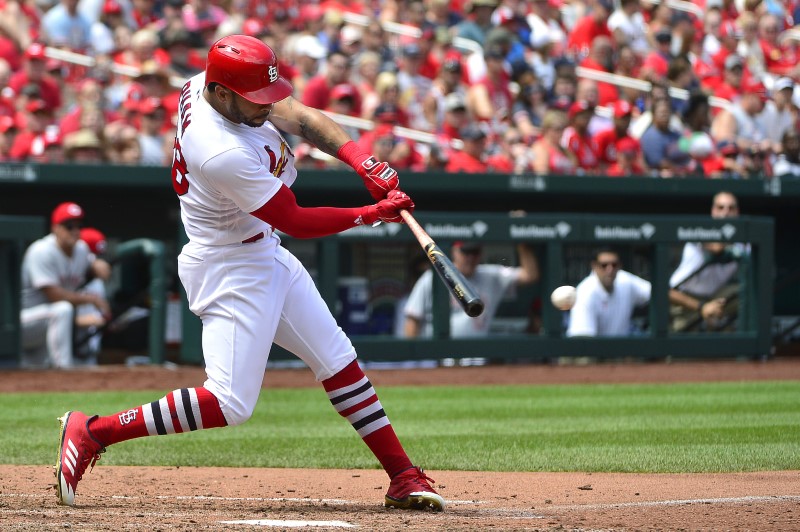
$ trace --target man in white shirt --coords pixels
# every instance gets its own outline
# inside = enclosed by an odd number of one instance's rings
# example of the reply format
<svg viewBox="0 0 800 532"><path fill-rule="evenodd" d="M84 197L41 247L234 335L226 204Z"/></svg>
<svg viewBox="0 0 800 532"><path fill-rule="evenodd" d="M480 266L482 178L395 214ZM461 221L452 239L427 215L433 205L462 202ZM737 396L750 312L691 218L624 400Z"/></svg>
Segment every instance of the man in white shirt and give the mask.
<svg viewBox="0 0 800 532"><path fill-rule="evenodd" d="M475 242L456 242L453 246L451 254L454 266L463 274L484 302L485 308L481 316L473 318L466 315L454 298L450 297L450 334L452 338L484 337L489 334L490 326L505 293L514 285L531 284L539 279L538 263L531 248L523 244L517 245L520 267L511 267L494 264L480 264L482 253L482 246ZM433 272L429 269L419 279L412 289L405 306L405 321L404 332L406 337L431 337L433 333L432 319L433 307Z"/></svg>
<svg viewBox="0 0 800 532"><path fill-rule="evenodd" d="M734 258L750 251L746 244L727 245L721 242L687 242L684 246L681 261L670 279L671 331L688 331L698 326L703 322L712 326L719 325L726 316L734 316L738 309L735 296L738 291L738 283L735 282L739 263ZM711 209L711 217L716 218L739 217L739 208L737 199L731 192L721 191L714 196Z"/></svg>
<svg viewBox="0 0 800 532"><path fill-rule="evenodd" d="M632 316L636 307L648 304L651 294L651 283L631 273L621 269L621 261L618 253L608 248L597 251L591 265L593 272L576 287L576 301L570 312L570 321L566 336L626 336L632 332Z"/></svg>

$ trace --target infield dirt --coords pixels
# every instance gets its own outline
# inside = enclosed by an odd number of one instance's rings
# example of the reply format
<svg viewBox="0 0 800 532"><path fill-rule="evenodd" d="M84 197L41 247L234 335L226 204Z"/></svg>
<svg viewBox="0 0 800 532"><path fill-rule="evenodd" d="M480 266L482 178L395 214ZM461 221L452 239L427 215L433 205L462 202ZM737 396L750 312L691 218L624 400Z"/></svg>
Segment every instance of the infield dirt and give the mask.
<svg viewBox="0 0 800 532"><path fill-rule="evenodd" d="M384 509L381 504L389 481L380 470L342 470L148 467L106 467L99 464L80 484L75 509L57 506L51 466L0 466L0 527L4 530L235 530L292 529L298 524L314 530L343 530L347 525L372 530L800 530L800 471L712 474L493 473L452 471L430 471L438 490L449 501L445 513L409 512ZM728 362L628 364L604 364L596 366L498 366L417 370L367 370L377 388L395 385L453 385L618 382L681 382L750 380L800 380L800 360L788 359L763 362ZM205 376L201 368L179 368L101 366L81 371L61 372L4 372L0 384L0 392L135 389L167 390L201 384ZM307 370L268 370L265 387L317 386Z"/></svg>

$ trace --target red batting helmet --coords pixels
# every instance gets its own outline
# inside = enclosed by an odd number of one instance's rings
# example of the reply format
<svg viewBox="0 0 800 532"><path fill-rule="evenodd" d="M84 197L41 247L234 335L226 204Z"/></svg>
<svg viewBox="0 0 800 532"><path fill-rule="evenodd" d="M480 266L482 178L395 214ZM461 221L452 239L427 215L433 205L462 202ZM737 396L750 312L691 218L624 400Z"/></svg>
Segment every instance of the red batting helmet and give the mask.
<svg viewBox="0 0 800 532"><path fill-rule="evenodd" d="M208 54L205 76L205 85L216 82L221 84L248 100L258 104L270 104L288 97L292 92L292 86L286 79L279 75L277 57L271 48L259 39L244 35L231 35L220 39L213 44Z"/></svg>

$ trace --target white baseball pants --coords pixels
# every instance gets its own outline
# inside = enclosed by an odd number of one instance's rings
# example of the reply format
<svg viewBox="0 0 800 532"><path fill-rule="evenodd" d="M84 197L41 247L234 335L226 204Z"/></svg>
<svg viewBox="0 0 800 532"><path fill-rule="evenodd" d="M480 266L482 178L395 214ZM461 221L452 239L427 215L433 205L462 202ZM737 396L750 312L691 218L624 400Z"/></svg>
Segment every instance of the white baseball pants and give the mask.
<svg viewBox="0 0 800 532"><path fill-rule="evenodd" d="M203 325L202 343L207 377L204 387L215 395L229 425L241 424L251 416L259 395L272 342L293 353L309 366L319 381L333 376L357 357L350 341L336 322L303 265L272 236L252 243L221 246L204 246L189 242L178 257L179 275L187 294L190 310L201 318Z"/></svg>

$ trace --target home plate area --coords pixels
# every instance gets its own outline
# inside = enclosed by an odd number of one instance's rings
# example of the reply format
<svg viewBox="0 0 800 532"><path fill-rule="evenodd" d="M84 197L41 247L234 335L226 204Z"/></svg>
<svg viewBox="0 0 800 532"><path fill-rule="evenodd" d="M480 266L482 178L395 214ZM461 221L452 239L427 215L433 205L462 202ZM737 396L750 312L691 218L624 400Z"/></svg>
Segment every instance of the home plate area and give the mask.
<svg viewBox="0 0 800 532"><path fill-rule="evenodd" d="M288 530L298 528L318 530L464 530L800 530L800 471L721 474L657 474L527 473L431 471L437 489L449 503L443 513L384 509L382 500L389 482L380 470L342 470L167 467L127 467L98 465L80 483L74 508L56 505L51 466L0 466L0 523L3 530L41 530L70 528L80 530Z"/></svg>

